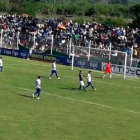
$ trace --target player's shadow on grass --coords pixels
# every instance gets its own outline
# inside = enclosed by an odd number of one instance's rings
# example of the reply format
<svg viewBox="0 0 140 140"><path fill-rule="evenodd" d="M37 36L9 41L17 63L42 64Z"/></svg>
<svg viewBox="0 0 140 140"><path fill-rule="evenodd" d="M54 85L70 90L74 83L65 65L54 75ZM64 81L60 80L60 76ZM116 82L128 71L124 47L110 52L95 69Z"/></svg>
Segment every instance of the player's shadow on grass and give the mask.
<svg viewBox="0 0 140 140"><path fill-rule="evenodd" d="M34 97L23 94L17 94L20 96L27 98L32 98Z"/></svg>
<svg viewBox="0 0 140 140"><path fill-rule="evenodd" d="M94 76L94 78L99 79L103 79L103 77L104 76ZM117 78L117 76L113 76L113 79L117 79L117 80L122 78L118 76ZM110 79L109 75L106 75L106 77L104 79L110 80Z"/></svg>
<svg viewBox="0 0 140 140"><path fill-rule="evenodd" d="M47 79L48 78L49 80L49 77L42 75L41 74L41 78Z"/></svg>
<svg viewBox="0 0 140 140"><path fill-rule="evenodd" d="M73 90L80 90L77 88L67 88L61 87L63 88L59 88L62 89Z"/></svg>
<svg viewBox="0 0 140 140"><path fill-rule="evenodd" d="M103 79L102 76L94 76L94 78L101 79Z"/></svg>

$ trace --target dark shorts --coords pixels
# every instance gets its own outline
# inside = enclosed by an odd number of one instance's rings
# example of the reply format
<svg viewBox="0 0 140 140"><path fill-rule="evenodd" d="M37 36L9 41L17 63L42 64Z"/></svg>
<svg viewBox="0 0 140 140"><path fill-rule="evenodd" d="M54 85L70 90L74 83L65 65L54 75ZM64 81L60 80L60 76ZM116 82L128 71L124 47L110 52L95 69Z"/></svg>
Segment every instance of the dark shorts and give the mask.
<svg viewBox="0 0 140 140"><path fill-rule="evenodd" d="M92 85L92 82L87 82L88 85Z"/></svg>
<svg viewBox="0 0 140 140"><path fill-rule="evenodd" d="M41 88L36 88L37 93L41 93Z"/></svg>
<svg viewBox="0 0 140 140"><path fill-rule="evenodd" d="M56 74L58 72L56 70L52 70L52 74Z"/></svg>

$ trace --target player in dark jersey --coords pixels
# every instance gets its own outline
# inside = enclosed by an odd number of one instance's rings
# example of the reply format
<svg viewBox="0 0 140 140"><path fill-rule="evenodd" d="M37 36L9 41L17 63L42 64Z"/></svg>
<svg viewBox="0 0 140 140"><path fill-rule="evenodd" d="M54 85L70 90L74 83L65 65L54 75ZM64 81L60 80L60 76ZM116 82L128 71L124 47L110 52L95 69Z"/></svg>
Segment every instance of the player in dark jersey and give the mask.
<svg viewBox="0 0 140 140"><path fill-rule="evenodd" d="M83 75L81 69L79 72L79 82L80 84L79 89L80 91L82 87L86 92L86 90L83 80Z"/></svg>

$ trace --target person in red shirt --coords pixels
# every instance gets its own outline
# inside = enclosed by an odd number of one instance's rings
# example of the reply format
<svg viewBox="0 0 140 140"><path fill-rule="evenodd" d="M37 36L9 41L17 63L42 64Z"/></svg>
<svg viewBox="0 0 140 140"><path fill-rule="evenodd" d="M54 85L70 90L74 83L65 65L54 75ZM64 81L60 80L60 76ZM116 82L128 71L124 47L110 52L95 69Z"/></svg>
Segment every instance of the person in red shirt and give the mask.
<svg viewBox="0 0 140 140"><path fill-rule="evenodd" d="M103 76L103 80L105 77L105 75L109 73L110 75L110 80L112 77L112 64L109 60L108 63L105 64L106 70L105 68L105 72Z"/></svg>

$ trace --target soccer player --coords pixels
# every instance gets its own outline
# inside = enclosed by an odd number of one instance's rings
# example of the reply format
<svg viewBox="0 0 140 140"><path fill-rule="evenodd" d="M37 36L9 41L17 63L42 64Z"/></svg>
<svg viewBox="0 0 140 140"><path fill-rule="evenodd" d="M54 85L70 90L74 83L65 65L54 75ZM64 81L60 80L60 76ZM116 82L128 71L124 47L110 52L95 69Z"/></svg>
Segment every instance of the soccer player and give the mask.
<svg viewBox="0 0 140 140"><path fill-rule="evenodd" d="M36 87L36 92L32 94L32 95L34 99L35 95L37 95L37 99L40 99L41 89L41 76L38 76L38 77L35 83Z"/></svg>
<svg viewBox="0 0 140 140"><path fill-rule="evenodd" d="M55 60L52 64L52 69L51 73L49 77L49 79L52 79L52 75L55 74L57 78L57 79L61 79L58 77L56 66L56 62Z"/></svg>
<svg viewBox="0 0 140 140"><path fill-rule="evenodd" d="M0 57L0 63L1 73L3 70L3 64L2 57Z"/></svg>
<svg viewBox="0 0 140 140"><path fill-rule="evenodd" d="M105 77L105 75L109 73L110 75L110 80L112 77L112 69L111 71L112 67L112 64L109 60L108 63L105 64L106 70L105 68L105 72L103 76L103 80Z"/></svg>
<svg viewBox="0 0 140 140"><path fill-rule="evenodd" d="M30 60L30 58L32 54L33 49L31 48L30 48L27 56L27 60Z"/></svg>
<svg viewBox="0 0 140 140"><path fill-rule="evenodd" d="M83 75L81 69L79 72L79 80L80 84L79 89L80 91L82 87L86 92L86 90L83 80Z"/></svg>
<svg viewBox="0 0 140 140"><path fill-rule="evenodd" d="M87 77L87 84L86 88L90 86L91 86L94 91L96 90L93 85L92 83L91 76L91 71L89 71Z"/></svg>

